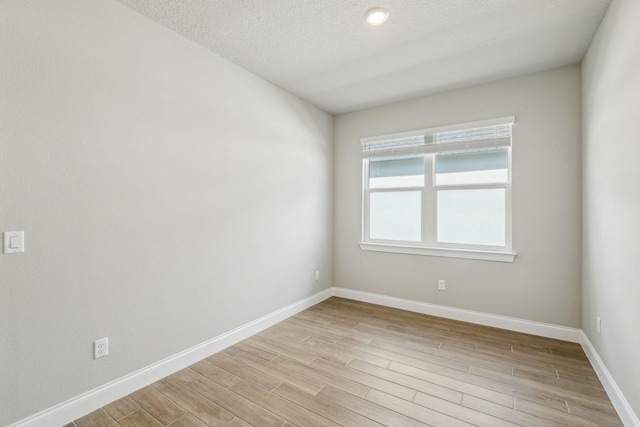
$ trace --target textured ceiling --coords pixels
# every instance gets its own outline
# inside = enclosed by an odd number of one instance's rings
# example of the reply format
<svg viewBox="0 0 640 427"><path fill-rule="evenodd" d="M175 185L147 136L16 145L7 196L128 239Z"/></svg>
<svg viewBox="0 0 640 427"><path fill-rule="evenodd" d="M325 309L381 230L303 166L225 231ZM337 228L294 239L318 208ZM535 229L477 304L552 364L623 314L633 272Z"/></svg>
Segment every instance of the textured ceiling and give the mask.
<svg viewBox="0 0 640 427"><path fill-rule="evenodd" d="M131 8L260 76L332 113L346 112L417 96L580 62L611 0L179 0L117 0ZM363 18L364 12L375 5L389 9L390 19L380 27L368 26Z"/></svg>

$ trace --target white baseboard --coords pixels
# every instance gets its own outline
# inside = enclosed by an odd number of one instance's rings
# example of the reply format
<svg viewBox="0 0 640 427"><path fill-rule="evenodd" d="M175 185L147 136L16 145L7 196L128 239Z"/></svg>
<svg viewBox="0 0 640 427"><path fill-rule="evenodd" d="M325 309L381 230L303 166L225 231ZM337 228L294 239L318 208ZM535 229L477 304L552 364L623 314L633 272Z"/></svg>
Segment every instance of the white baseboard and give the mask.
<svg viewBox="0 0 640 427"><path fill-rule="evenodd" d="M226 333L151 365L48 409L12 424L7 427L41 427L62 426L107 404L226 348L330 297L335 296L420 313L526 333L573 342L580 343L589 359L626 427L640 427L638 418L617 385L586 335L582 330L543 323L438 305L338 287L333 287L296 302Z"/></svg>
<svg viewBox="0 0 640 427"><path fill-rule="evenodd" d="M104 385L10 425L9 427L41 427L62 426L103 406L188 366L228 347L261 331L332 296L333 289L329 288L262 317L212 339Z"/></svg>
<svg viewBox="0 0 640 427"><path fill-rule="evenodd" d="M640 420L631 407L629 403L618 386L587 336L585 332L581 332L582 337L581 344L590 362L597 374L618 414L626 427L640 427Z"/></svg>
<svg viewBox="0 0 640 427"><path fill-rule="evenodd" d="M334 287L334 296L396 308L404 310L483 325L567 341L581 343L581 329L560 326L515 318L456 308L393 297L373 293Z"/></svg>

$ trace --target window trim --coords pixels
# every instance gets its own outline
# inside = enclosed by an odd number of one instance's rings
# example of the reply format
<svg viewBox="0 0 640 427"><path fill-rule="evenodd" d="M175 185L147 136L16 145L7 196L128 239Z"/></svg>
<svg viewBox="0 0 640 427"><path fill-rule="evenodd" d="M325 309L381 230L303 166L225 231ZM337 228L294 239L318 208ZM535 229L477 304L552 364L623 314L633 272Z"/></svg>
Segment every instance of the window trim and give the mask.
<svg viewBox="0 0 640 427"><path fill-rule="evenodd" d="M425 246L415 246L404 244L369 242L359 242L360 249L368 251L391 253L419 255L454 258L458 258L502 262L514 262L517 253L509 251L476 250Z"/></svg>
<svg viewBox="0 0 640 427"><path fill-rule="evenodd" d="M511 125L516 121L514 116L500 118L485 120L371 137L360 139L363 147L362 172L362 230L360 248L368 251L459 258L503 262L514 262L516 255L512 248L512 172L511 135L507 146L503 140L458 141L442 144L427 144L416 147L393 149L386 148L368 152L369 144L397 139L413 138L442 132L459 131L499 125ZM505 247L443 243L437 242L437 191L445 189L478 189L482 188L505 188ZM371 192L390 191L422 191L422 219L421 242L398 241L369 238L370 196ZM440 152L481 149L493 144L508 148L508 178L506 183L469 184L453 185L435 185L435 155ZM373 189L369 188L369 163L372 158L401 156L405 155L421 155L425 160L425 178L423 187L412 187Z"/></svg>

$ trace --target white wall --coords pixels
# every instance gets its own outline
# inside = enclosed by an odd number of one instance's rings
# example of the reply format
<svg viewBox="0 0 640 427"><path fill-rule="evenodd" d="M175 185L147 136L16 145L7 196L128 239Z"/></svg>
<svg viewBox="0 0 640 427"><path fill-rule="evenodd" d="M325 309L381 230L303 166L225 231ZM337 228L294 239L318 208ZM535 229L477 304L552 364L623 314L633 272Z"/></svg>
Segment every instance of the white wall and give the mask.
<svg viewBox="0 0 640 427"><path fill-rule="evenodd" d="M637 135L640 116L640 19L640 3L636 0L617 0L612 3L583 63L583 168L584 174L583 199L583 328L629 403L636 414L640 415L640 371L638 364L640 357L640 263L638 259L640 235L640 140ZM598 334L595 327L596 315L602 318L602 333Z"/></svg>
<svg viewBox="0 0 640 427"><path fill-rule="evenodd" d="M580 163L580 70L578 65L558 69L337 116L334 123L335 144L334 153L334 281L336 286L489 313L572 327L580 327L581 168ZM513 151L513 246L518 255L514 263L505 263L361 251L358 244L361 238L361 195L362 175L360 138L442 125L499 117L515 115ZM437 291L437 279L447 280L447 291Z"/></svg>
<svg viewBox="0 0 640 427"><path fill-rule="evenodd" d="M331 285L332 173L332 117L111 0L5 0L0 3L0 231L25 230L26 253L0 256L0 425L11 423L207 340ZM110 357L92 361L92 341L108 335L110 342ZM316 268L322 271L320 282L313 279Z"/></svg>

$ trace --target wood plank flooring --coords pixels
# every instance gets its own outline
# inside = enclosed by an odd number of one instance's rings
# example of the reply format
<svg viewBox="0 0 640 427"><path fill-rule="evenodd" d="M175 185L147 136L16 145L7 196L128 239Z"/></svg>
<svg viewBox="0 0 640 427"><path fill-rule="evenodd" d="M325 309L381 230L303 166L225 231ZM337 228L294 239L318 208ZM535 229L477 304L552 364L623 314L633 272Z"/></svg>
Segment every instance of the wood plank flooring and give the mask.
<svg viewBox="0 0 640 427"><path fill-rule="evenodd" d="M229 348L74 421L65 427L204 426L435 426L623 426L581 347L577 344L429 316L338 298L331 298Z"/></svg>

